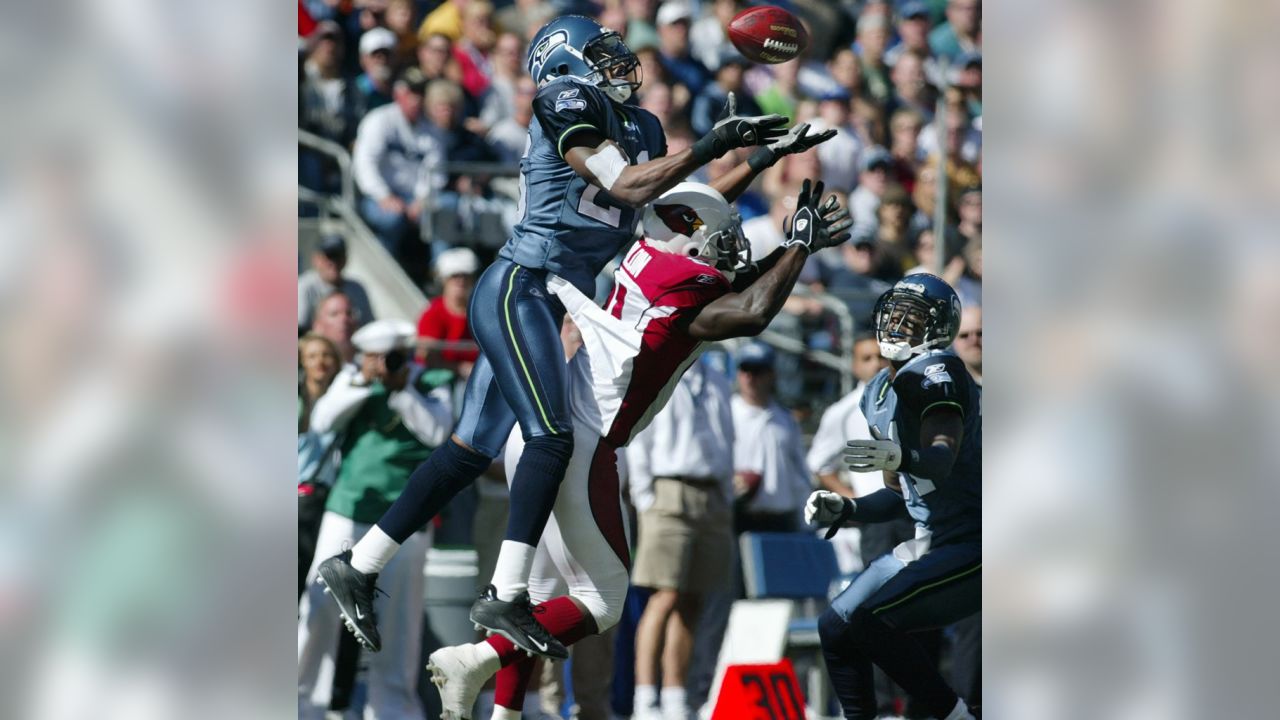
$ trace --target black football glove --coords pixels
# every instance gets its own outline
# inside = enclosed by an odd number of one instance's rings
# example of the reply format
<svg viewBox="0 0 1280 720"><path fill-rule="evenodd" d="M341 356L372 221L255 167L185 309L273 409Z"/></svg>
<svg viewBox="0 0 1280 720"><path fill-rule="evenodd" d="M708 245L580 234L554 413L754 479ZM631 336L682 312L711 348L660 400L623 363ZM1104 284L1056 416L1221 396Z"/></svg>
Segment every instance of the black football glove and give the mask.
<svg viewBox="0 0 1280 720"><path fill-rule="evenodd" d="M797 208L788 225L784 224L785 238L781 246L787 248L797 245L803 246L809 253L838 245L849 239L853 222L847 209L838 207L837 197L833 193L820 208L819 204L825 184L821 181L812 186L810 179L804 179L797 201Z"/></svg>
<svg viewBox="0 0 1280 720"><path fill-rule="evenodd" d="M785 117L775 114L760 116L737 116L736 95L731 92L716 123L708 134L696 142L692 148L695 158L700 165L723 155L732 149L737 148L769 144L786 133L784 127L788 121Z"/></svg>
<svg viewBox="0 0 1280 720"><path fill-rule="evenodd" d="M811 127L808 123L802 123L793 127L784 135L776 141L753 152L748 161L754 171L760 172L773 164L783 156L806 151L834 137L838 131L831 129L812 135L808 134Z"/></svg>

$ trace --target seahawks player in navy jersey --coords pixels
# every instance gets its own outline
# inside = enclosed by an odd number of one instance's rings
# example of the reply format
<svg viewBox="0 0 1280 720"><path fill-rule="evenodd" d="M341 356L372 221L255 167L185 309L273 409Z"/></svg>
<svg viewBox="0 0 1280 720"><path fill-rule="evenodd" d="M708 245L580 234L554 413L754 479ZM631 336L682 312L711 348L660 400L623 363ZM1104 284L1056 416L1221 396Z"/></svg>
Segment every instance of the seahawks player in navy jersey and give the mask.
<svg viewBox="0 0 1280 720"><path fill-rule="evenodd" d="M654 116L628 102L641 83L638 60L618 34L583 16L564 16L545 25L531 41L526 67L538 86L527 148L521 163L520 220L496 261L480 276L472 296L468 321L482 353L469 378L460 418L450 439L413 472L401 496L351 551L322 562L319 575L338 604L347 626L368 649L381 646L372 607L376 576L407 537L424 526L450 499L487 469L518 421L526 444L511 482L511 511L501 557L492 584L473 605L471 619L477 625L503 635L525 651L558 658L568 657L565 648L534 620L526 590L533 556L574 449L567 394L567 373L559 336L564 307L545 287L549 274L561 275L589 296L594 294L594 278L635 236L640 208L686 178L693 170L737 147L760 146L745 162L712 184L722 195L736 197L759 172L785 154L804 151L833 136L834 131L809 136L807 124L786 130L783 116L738 117L732 95L717 125L689 149L668 157L662 128Z"/></svg>
<svg viewBox="0 0 1280 720"><path fill-rule="evenodd" d="M960 359L946 349L958 333L961 303L953 289L938 277L921 272L900 280L878 300L874 313L881 353L892 363L869 382L860 405L875 439L849 441L845 453L846 464L855 472L884 472L886 488L853 500L825 490L812 493L805 508L807 521L837 527L848 521L875 522L892 519L904 501L917 526L916 537L873 561L832 603L819 620L820 637L830 676L847 719L869 720L877 716L871 664L875 664L938 718L949 720L973 718L964 701L945 683L936 665L909 632L943 627L981 611L981 418L979 389Z"/></svg>

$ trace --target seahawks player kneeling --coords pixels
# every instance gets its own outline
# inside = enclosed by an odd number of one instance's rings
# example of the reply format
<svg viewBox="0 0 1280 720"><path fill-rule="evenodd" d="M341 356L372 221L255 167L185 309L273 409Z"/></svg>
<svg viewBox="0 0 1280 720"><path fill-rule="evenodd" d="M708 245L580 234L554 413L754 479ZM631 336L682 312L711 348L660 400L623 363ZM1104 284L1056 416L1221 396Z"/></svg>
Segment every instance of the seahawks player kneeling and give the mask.
<svg viewBox="0 0 1280 720"><path fill-rule="evenodd" d="M958 333L961 306L955 291L938 277L924 273L907 276L878 299L874 314L881 353L892 363L870 381L860 404L875 439L849 441L844 458L853 472L883 471L886 488L853 500L828 491L813 492L806 505L806 520L836 528L851 520L864 523L890 520L902 501L917 524L916 537L873 561L832 603L820 618L819 631L828 671L848 720L875 719L876 707L872 675L873 662L936 717L951 720L974 718L964 702L944 681L936 665L909 633L949 625L981 610L981 419L979 389L960 359L946 349Z"/></svg>

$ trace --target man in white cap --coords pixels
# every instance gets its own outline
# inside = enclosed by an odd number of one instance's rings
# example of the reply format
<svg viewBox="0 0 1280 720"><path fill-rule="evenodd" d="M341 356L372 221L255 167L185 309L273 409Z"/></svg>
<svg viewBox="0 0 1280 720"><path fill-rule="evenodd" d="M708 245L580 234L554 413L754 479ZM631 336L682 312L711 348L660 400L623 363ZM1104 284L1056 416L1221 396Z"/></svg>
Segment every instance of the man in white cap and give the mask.
<svg viewBox="0 0 1280 720"><path fill-rule="evenodd" d="M435 263L435 276L440 285L440 295L432 300L418 321L418 343L416 359L426 367L443 367L457 371L464 378L468 377L479 353L467 321L468 306L479 265L476 255L468 248L454 248L440 254Z"/></svg>
<svg viewBox="0 0 1280 720"><path fill-rule="evenodd" d="M358 102L357 114L361 115L393 101L391 93L393 74L391 63L391 54L396 44L396 38L393 32L383 27L375 27L364 33L359 39L360 66L363 72L355 80Z"/></svg>
<svg viewBox="0 0 1280 720"><path fill-rule="evenodd" d="M397 319L371 322L354 334L353 342L359 351L358 364L343 369L313 409L311 427L320 432L338 431L343 462L328 499L316 542L316 555L300 607L298 646L299 677L298 718L322 719L329 706L338 645L340 616L335 605L322 597L323 586L315 582L317 563L355 543L401 492L412 470L446 439L452 423L450 384L454 374L444 370L426 371L408 362L415 334L412 324ZM421 571L430 542L430 526L414 534L380 576L379 583L389 594L373 606L390 630L382 652L369 658L368 703L371 718L421 718L424 712L416 693L422 620L423 576Z"/></svg>

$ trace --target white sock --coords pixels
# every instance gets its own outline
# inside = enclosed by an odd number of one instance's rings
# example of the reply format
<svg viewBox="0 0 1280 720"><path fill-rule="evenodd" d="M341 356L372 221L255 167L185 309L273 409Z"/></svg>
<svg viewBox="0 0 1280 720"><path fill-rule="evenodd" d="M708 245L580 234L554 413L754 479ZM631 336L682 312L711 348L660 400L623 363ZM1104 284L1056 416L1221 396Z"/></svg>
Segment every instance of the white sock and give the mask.
<svg viewBox="0 0 1280 720"><path fill-rule="evenodd" d="M519 593L527 591L529 577L531 573L536 547L512 540L503 540L492 579L499 601L511 602Z"/></svg>
<svg viewBox="0 0 1280 720"><path fill-rule="evenodd" d="M969 711L963 699L958 699L956 705L953 709L943 720L973 720L973 715Z"/></svg>
<svg viewBox="0 0 1280 720"><path fill-rule="evenodd" d="M637 713L646 710L652 709L657 704L657 696L655 686L651 685L636 685L634 693L634 708Z"/></svg>
<svg viewBox="0 0 1280 720"><path fill-rule="evenodd" d="M497 652L488 642L481 642L471 644L476 654L476 658L480 661L482 669L492 675L497 673L501 668L501 661Z"/></svg>
<svg viewBox="0 0 1280 720"><path fill-rule="evenodd" d="M495 704L491 718L491 720L521 720L522 716L522 711L511 709Z"/></svg>
<svg viewBox="0 0 1280 720"><path fill-rule="evenodd" d="M687 720L686 692L684 687L663 687L660 694L661 707L664 720Z"/></svg>
<svg viewBox="0 0 1280 720"><path fill-rule="evenodd" d="M352 556L351 565L357 571L365 574L380 573L395 555L401 545L387 535L376 523L356 544L352 549Z"/></svg>

